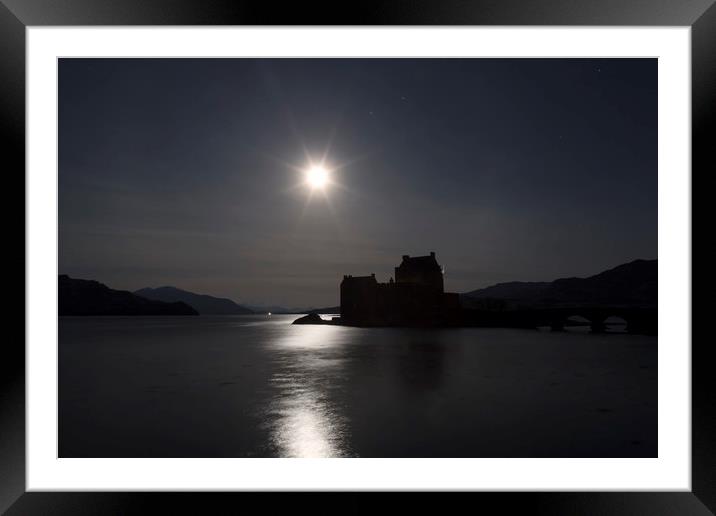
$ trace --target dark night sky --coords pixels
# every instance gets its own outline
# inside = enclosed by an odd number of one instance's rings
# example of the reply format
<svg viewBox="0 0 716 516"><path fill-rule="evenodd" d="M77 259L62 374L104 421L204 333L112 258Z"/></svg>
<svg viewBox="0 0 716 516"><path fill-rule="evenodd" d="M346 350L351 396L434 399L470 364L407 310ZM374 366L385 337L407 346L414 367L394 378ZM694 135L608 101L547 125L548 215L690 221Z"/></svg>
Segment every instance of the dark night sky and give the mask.
<svg viewBox="0 0 716 516"><path fill-rule="evenodd" d="M657 258L657 60L641 59L61 59L59 71L59 270L74 277L99 280L113 288L128 289L169 285L247 303L298 306L337 305L341 275L374 273L386 282L403 254L421 255L433 250L446 270L446 290L463 292L503 281L535 281L594 274L635 258ZM307 165L306 152L319 161L326 149L334 183L311 197L299 169Z"/></svg>

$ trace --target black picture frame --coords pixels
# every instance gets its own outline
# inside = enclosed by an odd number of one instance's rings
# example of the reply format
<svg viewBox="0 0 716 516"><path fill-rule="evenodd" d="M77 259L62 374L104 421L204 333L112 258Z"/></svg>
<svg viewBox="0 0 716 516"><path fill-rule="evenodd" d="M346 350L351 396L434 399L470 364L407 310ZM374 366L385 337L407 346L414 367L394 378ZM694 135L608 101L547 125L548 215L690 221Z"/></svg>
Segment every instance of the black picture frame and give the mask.
<svg viewBox="0 0 716 516"><path fill-rule="evenodd" d="M5 322L24 327L20 336L3 339L0 373L0 510L12 515L45 514L123 514L149 512L201 514L219 512L219 506L236 512L257 502L270 513L285 505L296 508L337 510L336 501L313 493L271 495L248 493L131 493L25 492L25 306L16 293L26 290L18 270L24 270L25 256L24 200L25 184L25 31L27 26L60 25L575 25L691 26L692 32L692 189L714 168L709 135L714 132L716 104L716 5L713 0L477 0L407 0L318 3L294 3L180 0L0 0L0 120L5 193L5 234L16 230L12 244L7 237L4 245L7 264L5 286L12 284L15 294L5 311ZM709 340L692 338L692 492L471 493L458 495L459 503L483 510L499 509L500 513L515 511L542 514L712 514L716 512L716 388L711 369L713 354ZM384 505L385 493L341 494L340 512L360 512ZM445 510L446 498L420 494L410 500L424 510ZM704 293L712 283L702 274L698 283L692 282L693 294ZM23 198L23 208L6 201ZM692 217L694 224L701 221L692 210ZM23 225L18 224L22 209ZM697 267L705 275L706 267Z"/></svg>

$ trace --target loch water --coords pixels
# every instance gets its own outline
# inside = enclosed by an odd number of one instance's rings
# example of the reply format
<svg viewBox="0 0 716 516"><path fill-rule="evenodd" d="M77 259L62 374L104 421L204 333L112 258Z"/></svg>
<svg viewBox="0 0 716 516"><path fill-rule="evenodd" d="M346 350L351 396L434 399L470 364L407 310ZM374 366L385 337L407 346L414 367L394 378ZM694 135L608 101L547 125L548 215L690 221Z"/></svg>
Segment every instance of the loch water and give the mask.
<svg viewBox="0 0 716 516"><path fill-rule="evenodd" d="M58 353L59 365L59 457L655 457L657 453L657 338L637 335L480 328L424 329L291 325L298 315L177 317L60 317Z"/></svg>

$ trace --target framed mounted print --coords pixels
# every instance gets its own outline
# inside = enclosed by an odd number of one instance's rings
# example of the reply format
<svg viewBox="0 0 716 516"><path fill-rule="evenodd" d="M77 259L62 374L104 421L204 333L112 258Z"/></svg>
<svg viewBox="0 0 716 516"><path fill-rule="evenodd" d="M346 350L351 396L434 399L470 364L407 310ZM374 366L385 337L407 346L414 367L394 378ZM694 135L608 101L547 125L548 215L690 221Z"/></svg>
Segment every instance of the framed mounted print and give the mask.
<svg viewBox="0 0 716 516"><path fill-rule="evenodd" d="M714 8L654 1L648 13L582 5L574 11L546 1L538 14L510 4L413 8L367 7L352 21L325 12L321 22L219 4L206 11L189 2L181 9L121 2L50 9L41 2L3 6L5 102L9 149L25 188L25 340L9 356L3 418L8 473L3 487L9 515L75 511L80 505L95 513L141 511L151 502L191 513L254 491L471 491L482 503L546 513L706 514L716 506L713 484L713 409L705 346L692 336L692 171L708 167L706 128L713 123ZM144 491L232 492L188 500L185 494L150 495ZM352 504L371 503L371 496L352 494Z"/></svg>

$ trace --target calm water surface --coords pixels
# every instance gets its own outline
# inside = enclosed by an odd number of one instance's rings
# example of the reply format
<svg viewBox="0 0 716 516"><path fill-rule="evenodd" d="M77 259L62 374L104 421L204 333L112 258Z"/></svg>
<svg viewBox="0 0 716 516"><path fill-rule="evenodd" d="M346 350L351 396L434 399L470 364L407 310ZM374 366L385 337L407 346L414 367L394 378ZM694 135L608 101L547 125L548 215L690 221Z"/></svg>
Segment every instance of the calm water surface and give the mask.
<svg viewBox="0 0 716 516"><path fill-rule="evenodd" d="M196 317L103 317L59 318L59 452L62 457L640 457L657 455L657 339L653 337L502 329L378 329L290 325L298 316L204 316Z"/></svg>

